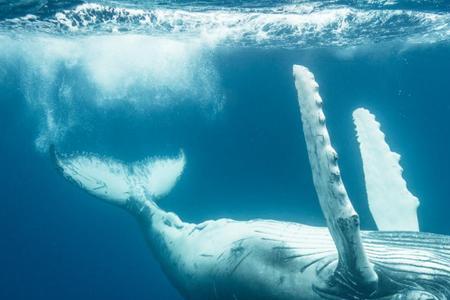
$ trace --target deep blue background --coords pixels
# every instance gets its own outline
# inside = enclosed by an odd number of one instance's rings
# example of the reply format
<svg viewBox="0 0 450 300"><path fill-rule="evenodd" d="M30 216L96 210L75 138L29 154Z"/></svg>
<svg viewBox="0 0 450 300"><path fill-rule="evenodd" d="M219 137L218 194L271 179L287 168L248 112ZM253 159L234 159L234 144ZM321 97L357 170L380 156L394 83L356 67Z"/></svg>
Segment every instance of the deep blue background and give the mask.
<svg viewBox="0 0 450 300"><path fill-rule="evenodd" d="M320 85L332 141L340 156L341 170L350 195L362 218L362 226L366 229L375 229L367 208L362 169L351 116L353 109L363 105L375 113L392 149L402 155L401 161L410 190L421 200L420 217L423 231L450 234L448 196L450 157L450 86L449 82L450 54L448 45L436 45L400 51L395 45L380 45L350 54L342 50L319 49L301 50L247 49L217 49L214 58L225 100L223 109L212 117L205 117L203 111L189 104L181 104L169 109L154 112L149 120L142 116L136 117L125 107L118 107L106 113L93 113L86 121L96 122L93 130L71 132L59 146L63 151L90 151L131 161L154 155L173 155L183 148L187 158L186 170L178 184L161 205L178 213L183 219L193 222L222 217L241 219L266 218L295 221L315 225L324 224L314 191L303 138L292 75L292 63L304 64L313 71ZM48 155L37 152L34 143L37 133L37 118L27 109L16 73L8 73L0 84L0 299L179 299L177 292L173 289L150 254L136 223L127 213L95 199L67 182L56 173Z"/></svg>

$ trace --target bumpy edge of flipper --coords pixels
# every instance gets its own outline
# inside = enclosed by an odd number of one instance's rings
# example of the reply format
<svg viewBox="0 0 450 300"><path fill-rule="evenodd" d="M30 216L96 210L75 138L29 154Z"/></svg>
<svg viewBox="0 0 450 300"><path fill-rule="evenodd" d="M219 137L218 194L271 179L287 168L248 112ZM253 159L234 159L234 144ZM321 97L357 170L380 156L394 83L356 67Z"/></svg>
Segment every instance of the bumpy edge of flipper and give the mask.
<svg viewBox="0 0 450 300"><path fill-rule="evenodd" d="M359 216L354 209L342 181L337 161L338 157L336 151L333 149L325 122L325 118L322 108L322 100L318 91L318 85L313 75L305 66L293 65L293 71L298 97L304 134L315 187L322 211L325 217L328 227L336 245L339 256L339 263L334 275L336 279L348 288L358 293L365 294L372 294L378 288L378 276L369 262L361 240Z"/></svg>
<svg viewBox="0 0 450 300"><path fill-rule="evenodd" d="M120 206L125 207L130 199L141 201L155 201L166 194L171 190L182 173L185 165L185 158L182 151L176 158L148 159L128 165L119 161L108 158L103 158L92 154L72 155L65 155L57 153L52 146L50 152L57 167L64 177L89 193L110 203Z"/></svg>
<svg viewBox="0 0 450 300"><path fill-rule="evenodd" d="M370 209L379 230L386 231L419 231L419 225L417 213L417 209L419 205L419 200L408 190L406 182L402 176L403 169L400 165L400 155L392 151L386 142L384 133L380 129L380 125L376 120L374 115L370 113L367 109L360 108L353 111L353 117L360 149L363 165L367 195Z"/></svg>

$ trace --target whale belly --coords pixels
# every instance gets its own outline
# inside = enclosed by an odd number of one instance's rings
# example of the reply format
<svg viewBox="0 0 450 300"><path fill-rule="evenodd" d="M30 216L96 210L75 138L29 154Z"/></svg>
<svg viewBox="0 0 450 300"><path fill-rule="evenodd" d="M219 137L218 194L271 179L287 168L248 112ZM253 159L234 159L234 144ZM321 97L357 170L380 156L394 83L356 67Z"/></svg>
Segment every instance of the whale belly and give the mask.
<svg viewBox="0 0 450 300"><path fill-rule="evenodd" d="M170 276L186 299L236 299L305 300L324 299L316 289L330 278L336 267L338 258L336 248L327 228L314 227L294 223L265 220L256 220L244 222L224 219L215 221L210 221L188 228L173 250L173 257L177 257L177 270ZM362 237L370 259L380 276L397 281L396 289L402 290L412 278L422 284L423 290L427 290L427 279L447 297L450 292L450 271L447 263L450 256L449 238L442 240L441 236L419 233L399 233L363 232ZM380 286L379 296L395 295L398 291ZM428 259L426 263L418 264L413 259ZM436 238L441 245L436 247Z"/></svg>
<svg viewBox="0 0 450 300"><path fill-rule="evenodd" d="M294 299L322 299L313 291L313 285L322 274L334 269L337 259L337 253L331 237L326 228L317 228L294 223L260 220L241 222L230 220L218 220L199 224L185 233L184 241L178 245L180 254L175 256L179 258L178 265L184 272L178 272L176 284L187 299L281 299L285 300Z"/></svg>

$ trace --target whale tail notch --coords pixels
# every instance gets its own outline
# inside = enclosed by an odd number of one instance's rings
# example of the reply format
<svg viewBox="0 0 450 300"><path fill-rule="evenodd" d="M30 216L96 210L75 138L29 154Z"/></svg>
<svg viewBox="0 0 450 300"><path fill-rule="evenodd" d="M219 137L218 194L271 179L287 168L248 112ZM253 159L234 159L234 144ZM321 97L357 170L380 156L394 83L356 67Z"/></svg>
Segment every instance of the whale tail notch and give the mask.
<svg viewBox="0 0 450 300"><path fill-rule="evenodd" d="M176 158L163 158L147 159L128 165L120 161L108 158L103 158L92 154L72 155L58 154L52 145L50 150L57 167L66 179L74 183L91 194L112 204L124 207L131 198L140 201L150 200L155 202L168 193L173 187L184 170L185 162L185 157L182 150Z"/></svg>

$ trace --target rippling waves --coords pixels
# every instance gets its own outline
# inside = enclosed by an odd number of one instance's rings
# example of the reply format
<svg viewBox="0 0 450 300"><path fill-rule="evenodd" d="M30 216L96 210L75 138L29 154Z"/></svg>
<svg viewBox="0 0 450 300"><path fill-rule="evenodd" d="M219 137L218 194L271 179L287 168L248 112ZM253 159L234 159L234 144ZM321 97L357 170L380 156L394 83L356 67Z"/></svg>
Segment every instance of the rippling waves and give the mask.
<svg viewBox="0 0 450 300"><path fill-rule="evenodd" d="M248 1L240 5L221 5L220 1L204 3L200 2L185 2L175 5L170 1L148 4L137 1L124 2L112 1L99 1L95 3L76 4L77 2L62 1L57 5L48 1L37 1L27 0L28 5L20 6L25 15L5 18L0 22L0 30L4 32L40 32L52 34L73 35L132 32L153 35L175 35L182 38L200 37L207 41L229 45L277 47L350 46L400 39L418 43L428 43L448 40L450 35L450 11L445 1L396 1L392 0L364 1L333 1L329 2L315 1L284 1L276 3L267 1ZM0 6L5 12L5 5L0 2ZM33 7L36 11L29 14Z"/></svg>

